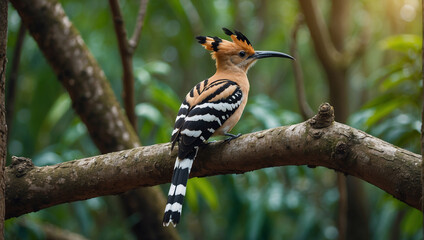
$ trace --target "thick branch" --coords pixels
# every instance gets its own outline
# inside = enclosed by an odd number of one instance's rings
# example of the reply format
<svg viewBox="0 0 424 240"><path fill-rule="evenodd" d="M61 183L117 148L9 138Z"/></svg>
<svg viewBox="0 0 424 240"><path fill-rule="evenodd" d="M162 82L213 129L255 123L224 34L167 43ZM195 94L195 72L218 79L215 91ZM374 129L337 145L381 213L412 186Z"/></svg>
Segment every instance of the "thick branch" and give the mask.
<svg viewBox="0 0 424 240"><path fill-rule="evenodd" d="M329 30L330 37L334 46L339 52L343 52L345 47L345 39L349 30L349 25L351 22L349 17L350 15L351 7L350 9L351 4L350 0L342 0L344 1L336 0L332 0L331 5L330 18L328 30Z"/></svg>
<svg viewBox="0 0 424 240"><path fill-rule="evenodd" d="M139 146L138 138L129 123L126 117L122 114L121 109L103 72L97 62L91 54L78 32L70 21L60 4L54 1L29 1L12 0L11 2L17 10L26 26L54 70L58 78L69 93L73 103L73 107L87 126L87 128L93 140L102 152L107 152L127 149L131 147Z"/></svg>
<svg viewBox="0 0 424 240"><path fill-rule="evenodd" d="M390 144L356 129L335 122L324 128L312 128L310 120L296 125L281 127L245 135L228 143L219 142L207 145L201 149L195 163L190 177L202 177L223 174L242 173L262 168L291 165L305 165L322 166L358 177L384 190L395 197L415 208L420 209L421 186L420 181L420 156ZM165 183L170 181L176 155L176 151L170 153L170 143L143 147L82 159L45 167L29 167L28 171L15 171L16 167L8 168L6 172L7 194L6 198L7 210L6 216L10 218L58 204L86 199L99 196L121 193L142 186L151 186Z"/></svg>

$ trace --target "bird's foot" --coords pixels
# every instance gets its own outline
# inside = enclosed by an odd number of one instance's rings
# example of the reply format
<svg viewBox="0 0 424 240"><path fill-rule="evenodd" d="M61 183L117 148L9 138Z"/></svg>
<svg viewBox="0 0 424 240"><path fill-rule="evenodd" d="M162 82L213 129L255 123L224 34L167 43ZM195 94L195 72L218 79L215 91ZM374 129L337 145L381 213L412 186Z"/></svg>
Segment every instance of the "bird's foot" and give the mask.
<svg viewBox="0 0 424 240"><path fill-rule="evenodd" d="M204 141L202 144L202 146L206 146L213 143L218 142L215 140L213 141Z"/></svg>
<svg viewBox="0 0 424 240"><path fill-rule="evenodd" d="M225 137L226 136L230 137L224 140L225 144L226 143L231 141L232 140L237 138L241 136L242 134L240 133L236 135L228 133L225 133Z"/></svg>

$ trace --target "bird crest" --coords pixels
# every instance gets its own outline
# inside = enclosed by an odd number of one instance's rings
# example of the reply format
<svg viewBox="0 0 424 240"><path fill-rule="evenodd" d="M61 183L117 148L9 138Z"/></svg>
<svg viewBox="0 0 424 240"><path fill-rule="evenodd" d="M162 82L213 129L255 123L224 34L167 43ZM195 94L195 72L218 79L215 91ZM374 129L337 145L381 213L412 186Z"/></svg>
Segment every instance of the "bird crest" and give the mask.
<svg viewBox="0 0 424 240"><path fill-rule="evenodd" d="M225 34L231 37L232 42L218 37L204 36L200 36L196 37L199 43L203 45L207 50L212 51L212 55L215 57L220 54L227 54L231 53L235 51L237 52L243 49L247 54L251 55L255 53L252 45L245 35L240 32L236 31L233 32L226 28L222 28Z"/></svg>

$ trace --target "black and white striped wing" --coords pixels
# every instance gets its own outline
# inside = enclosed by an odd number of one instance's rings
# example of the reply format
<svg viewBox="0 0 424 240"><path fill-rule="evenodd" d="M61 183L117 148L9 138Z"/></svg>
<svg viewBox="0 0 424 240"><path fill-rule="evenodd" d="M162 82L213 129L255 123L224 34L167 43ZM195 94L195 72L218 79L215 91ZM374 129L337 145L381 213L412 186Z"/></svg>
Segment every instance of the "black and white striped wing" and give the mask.
<svg viewBox="0 0 424 240"><path fill-rule="evenodd" d="M194 146L199 146L210 138L215 132L218 129L223 125L226 120L230 118L242 103L243 95L241 89L236 85L231 93L220 99L214 101L207 98L202 102L193 107L188 113L180 129L180 141L179 146L181 155L180 158L184 158L184 153L192 150ZM219 91L219 87L218 89L215 91Z"/></svg>
<svg viewBox="0 0 424 240"><path fill-rule="evenodd" d="M180 134L180 130L183 125L185 121L185 119L189 111L190 107L189 103L185 100L184 100L181 105L178 112L175 122L174 127L171 138L172 145L171 150L173 149L176 142L178 142Z"/></svg>
<svg viewBox="0 0 424 240"><path fill-rule="evenodd" d="M177 141L179 144L178 156L175 163L173 175L168 195L168 201L166 206L163 221L165 227L171 223L176 224L180 221L181 212L186 190L187 181L192 167L193 162L197 154L200 145L211 137L235 112L240 106L243 99L243 95L239 86L232 81L226 79L217 81L213 84L206 86L207 80L203 82L202 92L198 86L196 90L198 94L204 94L203 101L191 108L189 102L193 102L194 94L191 94L192 90L181 106L176 120L174 129L171 140L174 145Z"/></svg>

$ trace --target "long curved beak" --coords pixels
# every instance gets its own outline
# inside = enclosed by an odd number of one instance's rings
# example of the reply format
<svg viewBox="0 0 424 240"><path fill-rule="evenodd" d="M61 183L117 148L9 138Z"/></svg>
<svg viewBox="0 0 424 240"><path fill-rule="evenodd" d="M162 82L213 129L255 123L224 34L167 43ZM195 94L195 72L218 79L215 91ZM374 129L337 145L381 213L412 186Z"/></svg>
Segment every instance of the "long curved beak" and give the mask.
<svg viewBox="0 0 424 240"><path fill-rule="evenodd" d="M279 52L273 51L255 51L255 53L247 58L253 58L257 59L273 57L288 58L294 60L296 60L293 57L287 54Z"/></svg>

